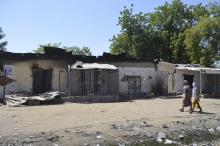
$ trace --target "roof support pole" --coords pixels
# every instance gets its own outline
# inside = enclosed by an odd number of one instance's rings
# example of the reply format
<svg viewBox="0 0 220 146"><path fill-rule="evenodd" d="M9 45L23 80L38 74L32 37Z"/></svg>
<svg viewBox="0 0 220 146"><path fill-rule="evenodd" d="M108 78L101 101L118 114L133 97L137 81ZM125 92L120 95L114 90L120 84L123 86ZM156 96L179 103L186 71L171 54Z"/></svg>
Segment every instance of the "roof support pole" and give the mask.
<svg viewBox="0 0 220 146"><path fill-rule="evenodd" d="M202 70L200 70L200 95L202 95Z"/></svg>
<svg viewBox="0 0 220 146"><path fill-rule="evenodd" d="M68 85L69 83L68 88L69 96L71 96L71 67L72 66L68 65Z"/></svg>
<svg viewBox="0 0 220 146"><path fill-rule="evenodd" d="M59 66L59 92L61 92L61 80L60 73L61 71Z"/></svg>
<svg viewBox="0 0 220 146"><path fill-rule="evenodd" d="M214 95L216 95L216 86L217 85L216 78L216 74L214 74Z"/></svg>
<svg viewBox="0 0 220 146"><path fill-rule="evenodd" d="M6 69L4 69L4 78L3 85L4 83L3 92L3 104L6 105L5 93L6 91Z"/></svg>

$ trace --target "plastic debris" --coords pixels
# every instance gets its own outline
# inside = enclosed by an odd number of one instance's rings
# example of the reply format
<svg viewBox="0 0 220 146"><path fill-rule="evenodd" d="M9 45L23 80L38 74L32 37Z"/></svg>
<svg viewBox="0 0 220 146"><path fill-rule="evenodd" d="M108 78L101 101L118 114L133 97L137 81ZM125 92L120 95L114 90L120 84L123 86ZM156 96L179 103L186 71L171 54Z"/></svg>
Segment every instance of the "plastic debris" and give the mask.
<svg viewBox="0 0 220 146"><path fill-rule="evenodd" d="M165 144L172 144L174 142L172 140L166 139L164 143Z"/></svg>
<svg viewBox="0 0 220 146"><path fill-rule="evenodd" d="M162 139L166 139L166 134L162 132L159 132L158 134L158 138Z"/></svg>
<svg viewBox="0 0 220 146"><path fill-rule="evenodd" d="M163 139L159 138L158 137L156 141L159 143L162 143L163 141Z"/></svg>
<svg viewBox="0 0 220 146"><path fill-rule="evenodd" d="M183 135L179 135L179 139L181 140L185 138L184 137Z"/></svg>
<svg viewBox="0 0 220 146"><path fill-rule="evenodd" d="M207 130L211 133L214 133L215 129L213 128L211 128Z"/></svg>
<svg viewBox="0 0 220 146"><path fill-rule="evenodd" d="M103 139L103 136L102 135L98 135L97 134L96 139Z"/></svg>
<svg viewBox="0 0 220 146"><path fill-rule="evenodd" d="M217 126L216 130L219 131L220 131L220 126Z"/></svg>

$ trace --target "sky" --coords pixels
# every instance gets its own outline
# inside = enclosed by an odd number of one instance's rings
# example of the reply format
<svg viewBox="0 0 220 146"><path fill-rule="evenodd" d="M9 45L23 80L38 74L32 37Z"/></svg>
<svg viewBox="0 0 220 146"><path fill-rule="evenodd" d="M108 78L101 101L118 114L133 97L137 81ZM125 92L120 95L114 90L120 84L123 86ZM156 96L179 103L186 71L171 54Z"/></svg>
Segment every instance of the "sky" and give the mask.
<svg viewBox="0 0 220 146"><path fill-rule="evenodd" d="M119 15L124 6L129 6L134 3L134 12L152 12L157 7L165 3L165 1L172 2L172 0L0 0L0 27L2 27L5 36L4 40L8 41L7 50L14 52L30 52L35 49L41 44L54 43L61 43L65 46L77 46L81 47L85 46L89 47L94 55L102 55L103 52L109 52L111 43L109 40L114 35L118 34L120 30L119 26L117 26ZM183 0L181 1L187 4L197 4L201 3L206 4L213 0Z"/></svg>

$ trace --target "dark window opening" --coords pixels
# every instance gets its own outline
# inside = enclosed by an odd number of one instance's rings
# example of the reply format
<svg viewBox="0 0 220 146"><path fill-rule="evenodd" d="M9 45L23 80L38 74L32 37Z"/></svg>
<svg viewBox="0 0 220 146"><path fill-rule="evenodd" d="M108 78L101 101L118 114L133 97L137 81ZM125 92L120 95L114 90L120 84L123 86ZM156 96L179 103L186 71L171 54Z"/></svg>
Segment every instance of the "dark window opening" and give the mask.
<svg viewBox="0 0 220 146"><path fill-rule="evenodd" d="M52 89L52 69L34 69L33 72L33 94L37 94L45 92L53 90Z"/></svg>

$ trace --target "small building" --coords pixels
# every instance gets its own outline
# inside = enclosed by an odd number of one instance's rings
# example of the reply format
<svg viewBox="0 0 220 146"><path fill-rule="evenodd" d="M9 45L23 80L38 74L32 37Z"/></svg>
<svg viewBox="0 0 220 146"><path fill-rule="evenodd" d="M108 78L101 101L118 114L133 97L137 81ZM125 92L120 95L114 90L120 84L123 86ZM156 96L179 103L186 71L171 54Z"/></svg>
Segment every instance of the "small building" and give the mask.
<svg viewBox="0 0 220 146"><path fill-rule="evenodd" d="M199 89L200 93L201 94L215 95L214 96L220 95L220 69L216 68L212 68L204 67L200 65L184 64L173 64L165 62L161 62L160 64L159 62L159 70L168 72L167 73L168 79L168 92L171 93L178 93L176 94L182 93L183 81L186 79L192 88L192 84L194 81Z"/></svg>
<svg viewBox="0 0 220 146"><path fill-rule="evenodd" d="M119 92L120 96L135 98L145 97L151 94L156 82L160 80L162 87L160 95L167 95L167 78L166 73L159 71L157 65L159 64L151 59L143 58L135 58L129 57L124 54L115 55L107 53L104 53L103 56L99 56L98 58L99 62L111 64L117 67L119 71Z"/></svg>
<svg viewBox="0 0 220 146"><path fill-rule="evenodd" d="M16 81L7 85L5 88L5 94L14 93L22 93L30 95L42 93L48 91L61 91L67 93L68 91L68 64L72 64L78 60L82 60L86 62L91 62L96 59L96 57L90 56L83 56L75 55L73 58L72 54L65 51L63 49L50 47L45 47L45 53L40 54L34 53L23 53L3 52L5 51L0 52L0 61L3 71L0 75L3 75L5 69L7 77L8 77ZM0 85L0 97L4 96L3 95L3 86Z"/></svg>
<svg viewBox="0 0 220 146"><path fill-rule="evenodd" d="M73 65L69 67L69 87L69 95L74 96L113 96L118 97L119 95L118 82L119 82L118 77L119 76L117 67L108 64L88 63L87 63L78 62Z"/></svg>
<svg viewBox="0 0 220 146"><path fill-rule="evenodd" d="M31 95L51 91L59 91L64 92L68 95L77 96L117 96L135 98L145 97L152 93L156 85L155 83L159 81L161 82L161 94L166 95L168 86L166 73L158 70L157 63L152 60L144 58L138 58L130 57L125 54L113 55L105 52L102 56L91 56L75 55L60 48L49 47L45 47L45 53L40 54L34 53L26 53L0 52L0 68L6 71L6 76L15 81L5 86L5 94L16 93L22 93ZM3 97L3 86L0 85L0 97ZM75 66L78 62L82 62L81 65ZM1 77L5 72L0 72Z"/></svg>

